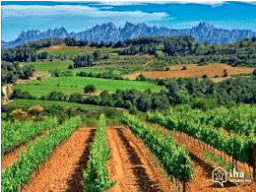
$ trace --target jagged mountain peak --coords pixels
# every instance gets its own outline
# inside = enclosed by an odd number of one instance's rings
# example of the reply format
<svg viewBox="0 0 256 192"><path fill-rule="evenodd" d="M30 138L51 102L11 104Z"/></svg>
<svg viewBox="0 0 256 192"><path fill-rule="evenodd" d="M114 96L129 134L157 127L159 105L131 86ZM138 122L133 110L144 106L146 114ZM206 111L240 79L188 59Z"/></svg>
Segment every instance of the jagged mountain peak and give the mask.
<svg viewBox="0 0 256 192"><path fill-rule="evenodd" d="M117 27L111 22L106 23L99 25L94 26L94 27L83 32L76 33L72 32L70 33L63 27L52 29L42 32L38 30L34 30L22 31L18 38L14 41L2 44L2 48L6 48L11 47L35 40L50 38L59 38L72 37L78 40L86 40L90 42L95 41L99 42L102 41L110 41L115 42L120 40L124 40L128 38L140 37L161 36L169 36L186 35L194 37L198 42L203 42L208 41L212 43L228 43L237 41L241 40L245 38L250 38L256 36L256 32L249 30L237 30L239 29L231 30L215 28L213 25L203 21L198 24L190 29L172 29L165 27L150 27L143 23L133 24L127 21L122 29L122 27Z"/></svg>
<svg viewBox="0 0 256 192"><path fill-rule="evenodd" d="M124 29L130 28L135 26L135 25L127 21L125 24Z"/></svg>

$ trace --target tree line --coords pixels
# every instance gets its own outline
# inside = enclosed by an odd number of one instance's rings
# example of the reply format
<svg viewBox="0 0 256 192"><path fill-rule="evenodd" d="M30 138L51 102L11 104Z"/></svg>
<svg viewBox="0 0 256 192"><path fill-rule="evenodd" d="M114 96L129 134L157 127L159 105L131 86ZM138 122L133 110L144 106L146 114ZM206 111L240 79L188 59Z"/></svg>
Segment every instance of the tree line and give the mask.
<svg viewBox="0 0 256 192"><path fill-rule="evenodd" d="M34 68L29 66L19 67L21 66L17 63L16 62L12 63L7 62L3 61L1 63L1 83L13 83L19 79L27 79L33 75L34 69Z"/></svg>
<svg viewBox="0 0 256 192"><path fill-rule="evenodd" d="M40 99L45 100L65 101L76 102L86 104L90 104L124 108L129 110L130 112L135 113L139 111L145 112L151 110L160 110L168 107L172 105L191 103L193 103L196 98L207 98L199 102L201 103L194 105L205 106L210 106L214 107L220 105L231 105L242 102L247 103L256 103L256 77L252 75L248 77L239 77L235 79L229 79L218 84L213 83L207 79L200 80L197 78L175 79L167 80L159 80L158 83L164 86L162 90L158 92L153 92L149 90L142 92L134 89L130 90L116 90L116 93L111 94L103 90L99 96L87 96L77 93L68 95L58 92L53 92L48 95L40 97ZM11 98L37 99L28 93L15 90Z"/></svg>

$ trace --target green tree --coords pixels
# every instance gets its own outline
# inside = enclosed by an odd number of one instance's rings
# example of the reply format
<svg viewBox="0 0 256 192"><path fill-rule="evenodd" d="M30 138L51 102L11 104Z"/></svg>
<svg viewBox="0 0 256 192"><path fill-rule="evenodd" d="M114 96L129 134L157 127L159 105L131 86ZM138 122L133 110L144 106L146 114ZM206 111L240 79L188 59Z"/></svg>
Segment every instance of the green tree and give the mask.
<svg viewBox="0 0 256 192"><path fill-rule="evenodd" d="M253 72L253 76L254 74L256 77L256 68L254 68Z"/></svg>

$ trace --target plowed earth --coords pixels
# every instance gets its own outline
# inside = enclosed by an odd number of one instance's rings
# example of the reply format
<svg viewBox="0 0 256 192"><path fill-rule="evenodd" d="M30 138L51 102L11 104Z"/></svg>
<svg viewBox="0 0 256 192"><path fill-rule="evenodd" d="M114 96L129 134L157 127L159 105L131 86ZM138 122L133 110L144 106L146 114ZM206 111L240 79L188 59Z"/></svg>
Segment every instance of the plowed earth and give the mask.
<svg viewBox="0 0 256 192"><path fill-rule="evenodd" d="M126 77L133 80L136 79L137 76L141 74L147 77L148 78L154 79L158 78L159 79L172 78L176 77L177 78L191 77L193 76L202 77L203 75L207 75L214 82L219 82L226 79L230 78L230 74L231 75L234 75L247 73L251 73L253 72L253 68L245 67L233 67L229 65L225 64L212 64L201 66L199 66L195 64L188 64L190 65L185 65L187 66L187 70L182 70L183 65L172 65L170 66L168 71L146 71L138 73L138 72L127 75ZM229 76L229 77L223 78L223 73L224 69L226 69ZM218 77L220 78L212 78L216 75L220 76Z"/></svg>
<svg viewBox="0 0 256 192"><path fill-rule="evenodd" d="M89 145L91 142L96 130L87 128L80 128L75 131L67 141L54 150L53 154L48 161L41 166L38 170L34 172L32 178L28 184L22 187L21 191L42 192L55 191L53 192L62 191L74 191L78 192L80 191L84 191L83 182L82 184L83 171L86 167L88 159Z"/></svg>
<svg viewBox="0 0 256 192"><path fill-rule="evenodd" d="M7 168L17 161L20 154L21 153L22 153L26 152L27 146L28 145L24 144L19 146L7 153L2 156L1 157L1 171L5 170Z"/></svg>
<svg viewBox="0 0 256 192"><path fill-rule="evenodd" d="M143 144L140 139L135 136L126 128L122 127L118 128L108 128L108 139L109 145L111 149L111 157L109 161L107 166L109 171L111 180L116 180L116 185L112 188L107 191L110 192L147 192L162 191L166 192L172 191L174 187L173 183L169 181L161 174L159 169L154 165L154 158L149 155L148 150Z"/></svg>
<svg viewBox="0 0 256 192"><path fill-rule="evenodd" d="M193 141L188 139L188 137L186 137L186 134L182 133L176 131L172 132L158 125L154 124L153 123L153 127L162 131L167 135L168 134L174 134L177 143L182 146L188 150L192 160L194 164L195 176L194 181L191 182L188 186L188 191L191 192L200 192L198 191L207 192L254 192L256 191L256 187L253 183L243 184L237 186L233 183L230 182L224 183L224 189L220 186L213 184L212 179L212 171L215 169L203 160L202 160L204 149L203 151L202 145L200 142L196 142L197 140Z"/></svg>
<svg viewBox="0 0 256 192"><path fill-rule="evenodd" d="M37 140L38 139L42 137L47 133L46 132L42 133L33 137L31 140L32 141L24 142L18 145L13 149L7 152L1 156L1 171L5 170L6 169L14 163L16 163L18 160L20 154L25 153L26 153L28 144L28 142L32 142Z"/></svg>

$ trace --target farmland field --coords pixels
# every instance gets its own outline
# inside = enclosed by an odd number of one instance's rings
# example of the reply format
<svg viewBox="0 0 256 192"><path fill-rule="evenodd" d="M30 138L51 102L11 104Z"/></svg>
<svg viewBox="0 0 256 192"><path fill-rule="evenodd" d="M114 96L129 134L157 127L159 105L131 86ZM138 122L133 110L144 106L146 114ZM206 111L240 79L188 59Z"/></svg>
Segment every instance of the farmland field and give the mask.
<svg viewBox="0 0 256 192"><path fill-rule="evenodd" d="M53 70L57 68L62 70L66 70L67 69L69 65L73 63L72 61L67 60L65 61L55 61L49 62L51 61L45 62L35 62L27 63L25 64L29 66L33 66L35 67L37 71L47 72L51 70Z"/></svg>
<svg viewBox="0 0 256 192"><path fill-rule="evenodd" d="M57 101L53 101L37 100L21 99L17 99L7 105L10 107L29 107L39 105L43 107L60 106L66 108L78 107L82 109L93 111L95 110L99 110L105 108L106 108L106 107L94 105L88 105L76 103L69 102ZM107 107L107 108L111 108L112 107Z"/></svg>
<svg viewBox="0 0 256 192"><path fill-rule="evenodd" d="M187 69L186 70L182 70L182 65L173 65L169 66L169 70L167 71L146 71L138 73L133 73L126 76L127 78L132 79L136 79L136 77L140 74L142 74L148 78L156 79L156 78L160 79L171 78L178 78L191 77L195 76L197 77L201 77L204 75L206 75L213 80L214 80L214 76L222 77L224 69L226 69L229 75L233 75L244 74L252 73L253 69L254 68L240 67L233 67L229 65L221 64L210 64L202 66L199 66L194 64L193 64L186 65ZM226 79L228 78L222 78L222 80Z"/></svg>
<svg viewBox="0 0 256 192"><path fill-rule="evenodd" d="M84 77L73 76L71 77L61 77L55 78L53 77L40 81L29 82L24 84L18 84L15 88L15 89L19 89L22 91L27 92L34 96L39 96L46 95L54 91L61 92L66 94L79 93L83 93L83 89L86 85L91 84L95 85L97 90L97 91L101 91L105 90L108 91L113 92L118 89L122 90L129 89L134 89L143 90L150 89L153 91L158 91L162 88L161 87L151 83L147 82L128 81L122 80L109 80L105 79Z"/></svg>
<svg viewBox="0 0 256 192"><path fill-rule="evenodd" d="M43 50L48 52L51 55L66 55L70 56L77 55L83 53L87 53L92 52L97 50L101 50L103 52L110 52L111 49L97 49L93 47L81 47L83 48L77 47L73 47L61 45L59 46L53 46L49 48L43 49Z"/></svg>
<svg viewBox="0 0 256 192"><path fill-rule="evenodd" d="M246 192L254 191L256 187L253 181L253 146L256 141L256 75L255 70L250 66L254 65L254 55L249 54L253 49L255 44L250 40L234 45L235 51L226 45L197 44L188 38L180 37L161 39L136 38L125 42L105 44L92 42L89 46L80 46L83 42L67 39L42 40L37 44L32 43L32 49L20 48L11 53L7 51L2 55L8 62L2 62L2 99L1 164L2 168L1 185L3 191L31 191L126 192L177 191L200 192L216 192L223 189L221 185L212 182L212 173L215 168L221 167L229 173L232 168L244 173L244 178L251 182L241 183L233 182L230 176L223 185L225 191ZM244 65L245 57L251 58ZM18 54L24 50L29 53ZM170 40L169 48L165 43ZM222 77L226 69L226 77ZM249 47L243 48L244 44Z"/></svg>

